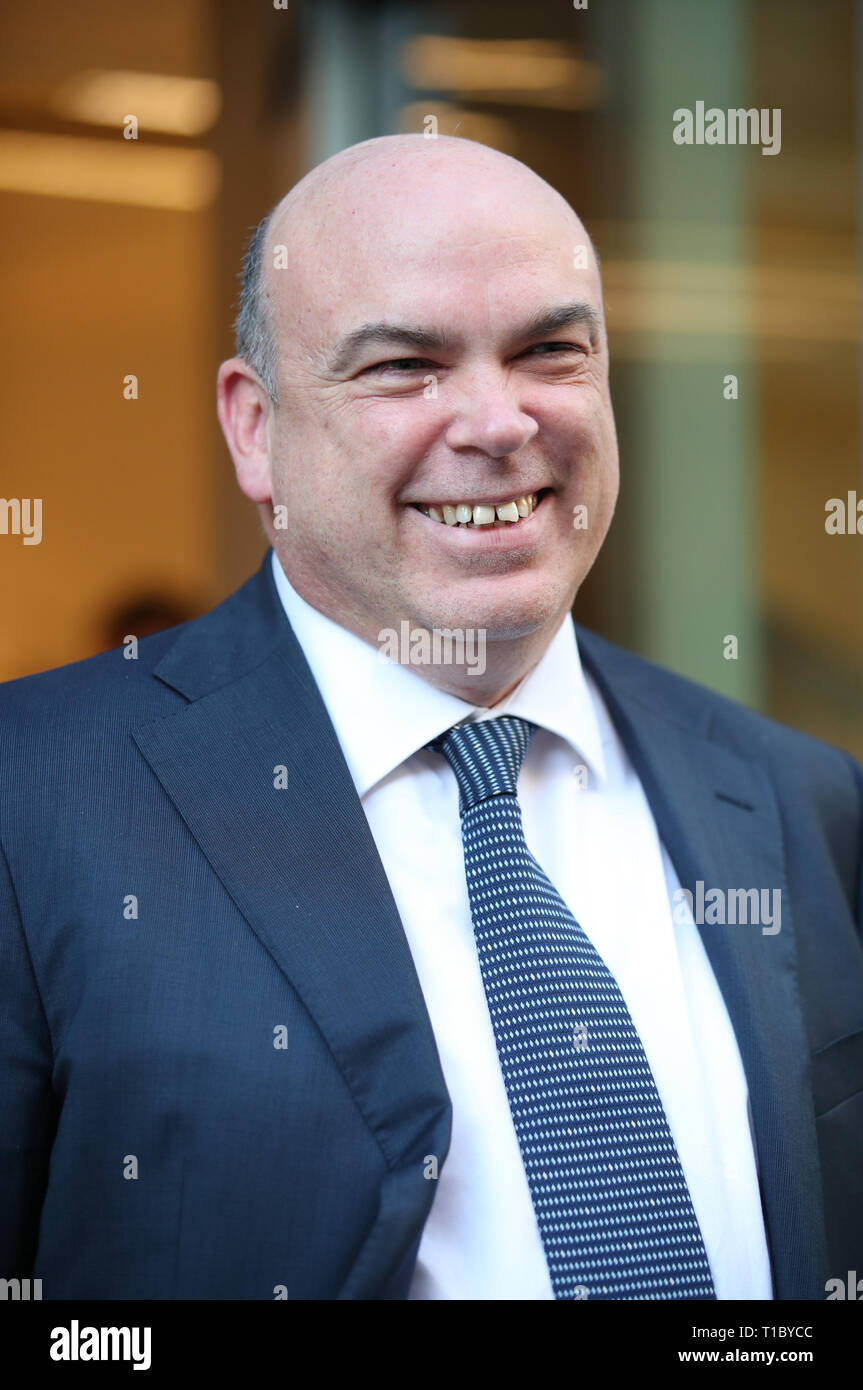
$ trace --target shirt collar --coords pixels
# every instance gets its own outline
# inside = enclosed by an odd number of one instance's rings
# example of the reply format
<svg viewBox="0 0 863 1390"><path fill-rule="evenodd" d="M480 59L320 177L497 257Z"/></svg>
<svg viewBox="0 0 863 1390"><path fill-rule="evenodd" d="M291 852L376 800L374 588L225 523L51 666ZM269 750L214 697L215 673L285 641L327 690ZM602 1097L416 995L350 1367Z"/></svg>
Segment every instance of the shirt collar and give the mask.
<svg viewBox="0 0 863 1390"><path fill-rule="evenodd" d="M275 584L284 609L307 660L333 724L359 797L361 797L423 746L458 722L510 714L522 717L564 739L593 772L604 780L606 773L601 734L594 702L580 661L574 624L569 617L563 622L538 663L506 698L491 708L473 705L438 689L417 673L417 668L388 661L375 648L313 608L292 588L273 550L271 557Z"/></svg>

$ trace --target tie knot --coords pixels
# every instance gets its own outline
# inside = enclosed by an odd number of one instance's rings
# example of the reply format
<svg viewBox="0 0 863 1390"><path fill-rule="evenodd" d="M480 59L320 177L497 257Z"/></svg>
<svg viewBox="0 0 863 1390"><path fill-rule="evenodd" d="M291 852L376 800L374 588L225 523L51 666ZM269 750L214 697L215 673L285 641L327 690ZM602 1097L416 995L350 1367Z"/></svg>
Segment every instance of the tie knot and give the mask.
<svg viewBox="0 0 863 1390"><path fill-rule="evenodd" d="M515 716L504 715L493 719L468 722L454 727L426 746L443 754L455 772L460 792L460 808L463 813L479 802L491 797L506 794L516 796L518 775L535 726L528 721Z"/></svg>

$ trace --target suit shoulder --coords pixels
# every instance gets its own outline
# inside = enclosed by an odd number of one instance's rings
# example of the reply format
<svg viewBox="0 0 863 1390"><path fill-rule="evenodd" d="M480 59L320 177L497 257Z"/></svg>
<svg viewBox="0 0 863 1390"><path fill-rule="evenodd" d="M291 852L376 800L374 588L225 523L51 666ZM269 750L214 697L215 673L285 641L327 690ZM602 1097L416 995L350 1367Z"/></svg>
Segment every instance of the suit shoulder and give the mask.
<svg viewBox="0 0 863 1390"><path fill-rule="evenodd" d="M65 817L85 783L90 788L98 780L117 776L132 755L132 732L136 726L162 714L174 713L182 699L152 676L153 669L175 640L184 624L140 640L136 659L124 659L122 647L0 685L0 798L5 838L11 823L29 827L33 834L41 816L57 814L55 797L61 798Z"/></svg>
<svg viewBox="0 0 863 1390"><path fill-rule="evenodd" d="M133 655L120 646L76 662L0 684L0 755L12 757L16 748L26 760L33 757L39 745L56 753L58 749L91 748L127 738L133 726L174 711L188 700L185 691L171 678L172 666L190 657L198 670L205 673L204 685L230 679L282 633L276 617L269 617L267 575L266 559L257 574L203 615L139 640Z"/></svg>
<svg viewBox="0 0 863 1390"><path fill-rule="evenodd" d="M23 715L29 718L50 715L53 708L58 711L80 706L90 708L104 700L115 700L133 687L145 683L164 654L191 623L185 623L138 640L136 657L128 659L121 645L92 656L0 684L0 722Z"/></svg>
<svg viewBox="0 0 863 1390"><path fill-rule="evenodd" d="M601 675L611 690L624 689L630 698L642 701L689 728L695 726L710 727L711 736L729 744L740 754L766 762L794 763L800 771L806 770L838 778L846 787L850 769L857 777L863 776L863 770L847 751L805 732L784 724L698 682L626 650L577 625L578 642L587 669Z"/></svg>

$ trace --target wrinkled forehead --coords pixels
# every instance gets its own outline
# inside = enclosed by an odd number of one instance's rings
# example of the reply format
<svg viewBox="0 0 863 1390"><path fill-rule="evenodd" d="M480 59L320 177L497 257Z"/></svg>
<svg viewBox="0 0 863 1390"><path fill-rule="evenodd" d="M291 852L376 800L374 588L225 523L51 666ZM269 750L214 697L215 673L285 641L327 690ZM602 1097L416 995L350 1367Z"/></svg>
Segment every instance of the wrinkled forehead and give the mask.
<svg viewBox="0 0 863 1390"><path fill-rule="evenodd" d="M269 280L275 327L282 342L310 350L325 349L360 322L385 320L422 322L464 332L494 330L511 314L521 318L557 299L578 297L592 303L601 318L602 304L598 270L586 230L564 200L538 178L496 177L484 169L471 178L395 178L387 169L364 182L325 188L293 209L283 225L273 227L272 242L285 235L284 274L274 269Z"/></svg>

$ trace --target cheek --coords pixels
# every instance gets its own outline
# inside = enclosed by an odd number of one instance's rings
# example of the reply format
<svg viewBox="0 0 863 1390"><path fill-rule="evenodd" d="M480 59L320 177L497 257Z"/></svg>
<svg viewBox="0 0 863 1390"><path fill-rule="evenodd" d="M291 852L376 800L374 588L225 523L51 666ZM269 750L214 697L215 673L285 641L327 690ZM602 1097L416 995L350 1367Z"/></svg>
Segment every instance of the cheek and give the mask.
<svg viewBox="0 0 863 1390"><path fill-rule="evenodd" d="M579 381L552 388L545 396L535 400L533 412L529 403L525 408L528 413L533 413L540 424L540 440L547 429L558 440L569 440L570 444L583 449L590 447L597 448L613 431L613 417L609 398L601 384L586 376Z"/></svg>
<svg viewBox="0 0 863 1390"><path fill-rule="evenodd" d="M371 483L378 483L384 488L405 484L425 457L430 453L442 429L442 416L437 402L420 397L395 401L366 403L365 407L355 411L342 442L346 455L357 459L359 466Z"/></svg>
<svg viewBox="0 0 863 1390"><path fill-rule="evenodd" d="M569 472L566 494L571 505L585 504L593 527L597 526L601 535L606 530L614 510L619 486L617 440L610 406L599 396L592 394L592 399L583 398L562 423L558 438L563 444L563 455L568 462Z"/></svg>
<svg viewBox="0 0 863 1390"><path fill-rule="evenodd" d="M617 470L617 442L613 414L607 396L599 395L594 400L585 422L585 432L591 443L595 469L605 478L616 478Z"/></svg>

